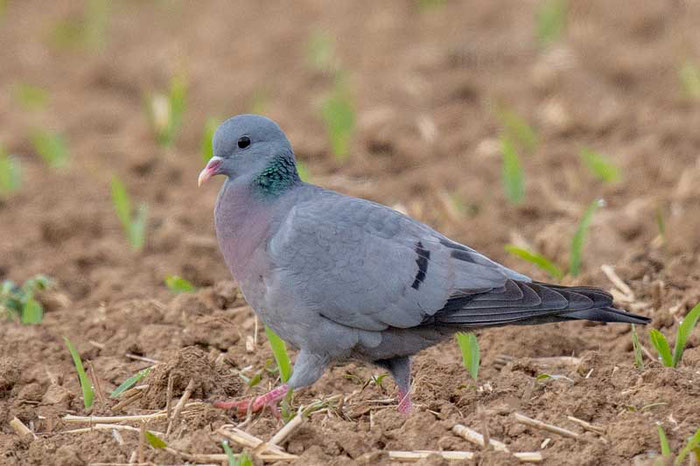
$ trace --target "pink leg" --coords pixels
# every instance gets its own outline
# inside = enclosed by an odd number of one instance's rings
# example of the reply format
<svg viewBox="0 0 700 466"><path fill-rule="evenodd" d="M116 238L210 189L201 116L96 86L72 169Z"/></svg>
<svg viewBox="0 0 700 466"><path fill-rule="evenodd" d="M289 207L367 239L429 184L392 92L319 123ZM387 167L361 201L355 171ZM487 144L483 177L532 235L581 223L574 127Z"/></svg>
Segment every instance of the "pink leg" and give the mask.
<svg viewBox="0 0 700 466"><path fill-rule="evenodd" d="M276 404L286 395L289 390L288 384L284 384L254 399L224 402L222 401L215 401L212 406L223 409L236 409L238 415L245 415L249 409L253 412L259 411L266 406L273 408L273 412L276 412Z"/></svg>
<svg viewBox="0 0 700 466"><path fill-rule="evenodd" d="M398 404L398 411L402 414L407 416L411 413L412 409L412 405L410 397L410 393L403 390L399 389Z"/></svg>

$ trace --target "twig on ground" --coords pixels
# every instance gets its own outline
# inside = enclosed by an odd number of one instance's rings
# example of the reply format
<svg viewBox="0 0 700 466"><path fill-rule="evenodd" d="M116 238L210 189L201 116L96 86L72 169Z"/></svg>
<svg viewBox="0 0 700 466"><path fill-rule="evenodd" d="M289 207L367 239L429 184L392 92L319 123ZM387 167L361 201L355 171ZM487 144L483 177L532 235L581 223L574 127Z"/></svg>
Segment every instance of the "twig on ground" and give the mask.
<svg viewBox="0 0 700 466"><path fill-rule="evenodd" d="M185 405L189 399L191 395L194 390L195 384L195 379L190 379L182 396L176 405L173 410L172 417L170 418L166 432L166 436L170 434L175 421L176 421ZM167 411L166 414L167 417Z"/></svg>
<svg viewBox="0 0 700 466"><path fill-rule="evenodd" d="M304 417L300 408L296 416L281 428L267 443L270 445L278 445L282 443L288 437L304 422Z"/></svg>
<svg viewBox="0 0 700 466"><path fill-rule="evenodd" d="M540 429L555 433L562 436L577 439L582 439L581 435L575 432L550 424L537 420L528 417L520 413L514 413L516 421L529 426Z"/></svg>
<svg viewBox="0 0 700 466"><path fill-rule="evenodd" d="M238 428L228 425L223 425L216 432L241 446L253 449L254 451L264 444L264 449L254 454L264 461L275 461L290 460L298 458L297 456L286 452L276 445L266 444L260 439Z"/></svg>
<svg viewBox="0 0 700 466"><path fill-rule="evenodd" d="M93 340L89 340L88 343L98 348L99 349L105 349L106 345L102 343Z"/></svg>
<svg viewBox="0 0 700 466"><path fill-rule="evenodd" d="M459 424L455 424L452 428L452 432L457 435L470 442L479 446L484 447L486 443L484 436L478 432L463 425ZM488 439L488 442L495 450L499 451L510 452L504 443L494 439Z"/></svg>
<svg viewBox="0 0 700 466"><path fill-rule="evenodd" d="M474 453L467 451L441 451L419 450L414 451L389 451L387 452L390 459L402 462L417 462L422 459L424 459L431 455L437 455L448 460L470 460L474 458Z"/></svg>
<svg viewBox="0 0 700 466"><path fill-rule="evenodd" d="M139 432L142 429L127 425L115 424L109 424L97 423L99 424L94 424L89 427L75 429L57 432L59 434L69 434L82 433L89 432L97 430L112 430L119 431L119 430L135 432ZM165 434L155 431L151 431L155 434L161 436Z"/></svg>
<svg viewBox="0 0 700 466"><path fill-rule="evenodd" d="M623 295L626 301L631 302L635 302L635 296L633 292L629 286L619 277L612 266L607 264L601 265L601 269L606 276L613 284Z"/></svg>
<svg viewBox="0 0 700 466"><path fill-rule="evenodd" d="M142 464L145 460L145 451L144 453L145 445L145 441L146 423L142 421L139 431L138 457L138 461Z"/></svg>
<svg viewBox="0 0 700 466"><path fill-rule="evenodd" d="M174 380L172 371L169 372L166 392L166 417L170 422L171 416L171 410L172 396Z"/></svg>
<svg viewBox="0 0 700 466"><path fill-rule="evenodd" d="M30 435L33 439L37 438L36 434L30 429L17 417L13 417L13 418L9 423L13 430L22 438Z"/></svg>
<svg viewBox="0 0 700 466"><path fill-rule="evenodd" d="M595 433L599 435L601 439L604 443L608 443L607 437L605 439L606 430L604 427L595 425L581 419L571 416L566 416L569 420L579 425L584 429Z"/></svg>
<svg viewBox="0 0 700 466"><path fill-rule="evenodd" d="M116 442L122 447L125 443L122 436L121 435L118 430L110 426L112 435Z"/></svg>
<svg viewBox="0 0 700 466"><path fill-rule="evenodd" d="M102 388L101 384L97 375L92 361L87 361L88 371L89 376L95 388L95 392L99 401L104 405L106 405L106 398Z"/></svg>
<svg viewBox="0 0 700 466"><path fill-rule="evenodd" d="M132 404L139 399L144 395L144 391L138 390L139 391L131 392L130 396L126 397L121 401L115 405L110 409L113 411L117 411L122 409Z"/></svg>
<svg viewBox="0 0 700 466"><path fill-rule="evenodd" d="M126 353L125 356L130 359L136 360L149 363L152 364L160 364L160 361L153 359L137 355L130 353Z"/></svg>

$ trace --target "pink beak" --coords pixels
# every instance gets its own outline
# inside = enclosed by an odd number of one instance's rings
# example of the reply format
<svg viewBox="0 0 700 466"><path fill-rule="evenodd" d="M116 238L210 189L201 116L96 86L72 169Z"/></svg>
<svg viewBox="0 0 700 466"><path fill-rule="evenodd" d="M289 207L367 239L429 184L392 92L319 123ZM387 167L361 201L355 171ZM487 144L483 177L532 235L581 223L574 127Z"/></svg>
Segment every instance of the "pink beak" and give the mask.
<svg viewBox="0 0 700 466"><path fill-rule="evenodd" d="M208 162L204 169L200 173L198 179L198 186L200 186L212 177L218 174L220 168L223 163L223 159L219 157L213 156Z"/></svg>

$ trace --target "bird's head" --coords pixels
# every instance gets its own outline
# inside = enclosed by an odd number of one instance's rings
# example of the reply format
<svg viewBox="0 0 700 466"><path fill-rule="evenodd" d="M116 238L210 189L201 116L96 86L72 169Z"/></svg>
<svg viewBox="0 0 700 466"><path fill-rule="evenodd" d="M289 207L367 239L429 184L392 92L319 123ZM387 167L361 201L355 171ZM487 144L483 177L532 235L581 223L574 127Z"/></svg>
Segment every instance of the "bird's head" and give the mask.
<svg viewBox="0 0 700 466"><path fill-rule="evenodd" d="M250 114L242 114L230 118L221 124L216 131L213 138L213 156L199 175L198 182L200 186L215 175L224 175L231 179L242 177L254 178L258 176L277 160L282 159L289 161L294 168L294 156L290 143L277 123L263 116Z"/></svg>

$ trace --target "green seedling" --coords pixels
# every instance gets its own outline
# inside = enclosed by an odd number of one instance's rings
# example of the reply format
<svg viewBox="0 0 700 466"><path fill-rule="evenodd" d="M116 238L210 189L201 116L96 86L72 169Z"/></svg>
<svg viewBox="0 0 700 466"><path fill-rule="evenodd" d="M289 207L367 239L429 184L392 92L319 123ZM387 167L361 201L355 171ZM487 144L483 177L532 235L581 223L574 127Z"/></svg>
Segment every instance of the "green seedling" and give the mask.
<svg viewBox="0 0 700 466"><path fill-rule="evenodd" d="M688 98L697 100L700 99L700 66L690 61L686 61L679 69L679 77L683 91L683 92Z"/></svg>
<svg viewBox="0 0 700 466"><path fill-rule="evenodd" d="M43 308L39 302L34 297L37 291L45 290L53 286L53 280L43 275L37 275L27 280L20 288L11 281L7 280L2 282L0 286L0 308L6 315L16 315L22 324L37 324L41 322L43 318Z"/></svg>
<svg viewBox="0 0 700 466"><path fill-rule="evenodd" d="M9 155L0 144L0 199L9 197L11 194L19 189L21 185L21 165L19 160Z"/></svg>
<svg viewBox="0 0 700 466"><path fill-rule="evenodd" d="M575 382L570 378L564 375L552 374L543 373L536 376L536 382L543 383L544 383L555 380L565 380L571 383Z"/></svg>
<svg viewBox="0 0 700 466"><path fill-rule="evenodd" d="M635 365L640 371L644 370L644 365L641 344L639 340L638 334L636 330L636 326L632 323L632 335L633 349L635 361Z"/></svg>
<svg viewBox="0 0 700 466"><path fill-rule="evenodd" d="M507 244L504 249L509 253L515 256L532 263L542 270L548 273L553 279L560 280L565 276L562 270L552 262L543 256L512 244Z"/></svg>
<svg viewBox="0 0 700 466"><path fill-rule="evenodd" d="M240 453L237 457L233 452L229 445L228 441L224 440L222 443L222 447L227 457L228 466L254 466L253 462L247 453Z"/></svg>
<svg viewBox="0 0 700 466"><path fill-rule="evenodd" d="M681 450L677 456L674 462L674 466L681 466L689 454L693 453L695 456L696 463L700 463L700 427L694 435L689 438L687 443Z"/></svg>
<svg viewBox="0 0 700 466"><path fill-rule="evenodd" d="M598 208L604 204L602 200L595 200L589 205L584 214L572 239L570 254L569 269L569 273L573 278L579 275L580 271L582 252L586 235L594 214Z"/></svg>
<svg viewBox="0 0 700 466"><path fill-rule="evenodd" d="M608 160L606 156L587 148L580 149L579 156L585 165L594 176L603 181L609 183L614 183L620 180L620 173L618 168Z"/></svg>
<svg viewBox="0 0 700 466"><path fill-rule="evenodd" d="M191 283L185 279L179 276L175 275L170 275L165 278L165 283L168 288L175 293L190 292L196 291L196 287Z"/></svg>
<svg viewBox="0 0 700 466"><path fill-rule="evenodd" d="M291 375L292 370L289 356L284 342L272 329L265 325L265 332L269 342L278 367L280 376L283 383L286 383Z"/></svg>
<svg viewBox="0 0 700 466"><path fill-rule="evenodd" d="M52 31L50 38L51 44L61 48L67 49L88 48L96 51L101 49L104 45L106 32L109 20L111 2L108 0L87 0L82 14L78 17L66 19L57 23Z"/></svg>
<svg viewBox="0 0 700 466"><path fill-rule="evenodd" d="M502 127L504 133L512 142L527 152L532 152L537 148L538 142L538 137L536 132L527 121L527 120L508 107L502 104L496 104L494 108L494 112L497 119Z"/></svg>
<svg viewBox="0 0 700 466"><path fill-rule="evenodd" d="M536 38L540 47L545 47L559 41L566 27L568 4L568 0L542 0L537 8L536 17Z"/></svg>
<svg viewBox="0 0 700 466"><path fill-rule="evenodd" d="M176 75L171 78L168 93L163 93L157 92L150 95L147 100L148 117L157 140L161 146L168 147L174 143L182 122L182 118L186 107L187 87L187 83L184 75Z"/></svg>
<svg viewBox="0 0 700 466"><path fill-rule="evenodd" d="M508 200L511 204L519 204L524 199L524 177L519 156L511 139L507 136L501 134L501 150L503 158L502 173L502 180L506 196Z"/></svg>
<svg viewBox="0 0 700 466"><path fill-rule="evenodd" d="M160 449L166 448L167 446L166 442L151 431L145 430L145 439L153 448Z"/></svg>
<svg viewBox="0 0 700 466"><path fill-rule="evenodd" d="M115 176L112 180L111 186L113 206L129 242L133 250L138 251L142 250L145 244L148 210L146 203L140 203L133 216L130 199L125 187L121 180Z"/></svg>
<svg viewBox="0 0 700 466"><path fill-rule="evenodd" d="M200 145L201 149L201 158L203 163L206 164L213 155L213 137L216 130L221 123L220 119L213 117L207 119L204 127L201 141Z"/></svg>
<svg viewBox="0 0 700 466"><path fill-rule="evenodd" d="M43 88L24 83L19 83L13 86L12 93L13 99L23 108L30 111L41 110L45 108L49 100L49 93Z"/></svg>
<svg viewBox="0 0 700 466"><path fill-rule="evenodd" d="M457 341L462 354L464 367L465 367L474 381L477 381L480 361L480 352L477 337L472 333L460 333L462 332L456 334Z"/></svg>
<svg viewBox="0 0 700 466"><path fill-rule="evenodd" d="M342 162L346 160L349 154L350 143L355 127L355 114L350 94L343 79L339 77L336 80L334 88L330 95L325 99L322 105L322 115L330 142L332 151L337 161Z"/></svg>
<svg viewBox="0 0 700 466"><path fill-rule="evenodd" d="M63 136L57 132L40 129L34 131L31 136L31 144L36 152L46 164L54 168L62 167L66 165L69 157L69 153L68 146Z"/></svg>
<svg viewBox="0 0 700 466"><path fill-rule="evenodd" d="M651 342L659 355L664 366L669 367L677 367L681 360L688 338L700 319L700 304L697 304L685 317L678 327L676 337L673 353L671 353L669 344L665 336L659 331L655 329L650 330L649 334Z"/></svg>
<svg viewBox="0 0 700 466"><path fill-rule="evenodd" d="M371 383L383 390L384 389L383 384L383 382L387 375L385 372L384 374L376 375L372 375L370 379L370 383Z"/></svg>
<svg viewBox="0 0 700 466"><path fill-rule="evenodd" d="M137 384L141 380L147 376L151 372L152 367L148 367L140 371L134 375L128 378L113 391L110 395L111 398L118 398L126 391Z"/></svg>
<svg viewBox="0 0 700 466"><path fill-rule="evenodd" d="M305 182L311 182L311 176L308 168L306 164L301 161L297 160L297 171L301 180Z"/></svg>
<svg viewBox="0 0 700 466"><path fill-rule="evenodd" d="M309 63L311 67L318 71L330 73L334 72L337 66L334 41L330 34L321 30L315 30L309 37L306 45L307 57Z"/></svg>
<svg viewBox="0 0 700 466"><path fill-rule="evenodd" d="M64 336L64 340L73 360L80 383L83 395L84 406L87 410L93 405L94 393L90 380L87 375L83 366L83 364L79 354L74 347L68 338Z"/></svg>
<svg viewBox="0 0 700 466"><path fill-rule="evenodd" d="M662 426L659 422L657 425L657 430L659 438L661 449L661 453L663 458L670 460L672 455L669 443L666 435Z"/></svg>

